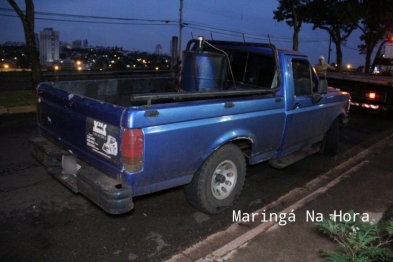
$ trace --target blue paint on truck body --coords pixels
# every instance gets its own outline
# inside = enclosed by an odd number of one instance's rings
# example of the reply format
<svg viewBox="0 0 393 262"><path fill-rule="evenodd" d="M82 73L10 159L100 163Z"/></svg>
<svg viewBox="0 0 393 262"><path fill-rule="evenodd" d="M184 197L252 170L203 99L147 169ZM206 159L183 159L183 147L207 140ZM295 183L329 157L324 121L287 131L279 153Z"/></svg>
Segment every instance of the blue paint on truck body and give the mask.
<svg viewBox="0 0 393 262"><path fill-rule="evenodd" d="M232 69L237 71L235 60L259 61L263 56L276 63L272 69L262 64L267 69L258 69L259 74L268 76L272 85L266 86L264 80L252 75L251 69L247 69L243 76L236 72L235 78L243 77L243 82L236 78L237 90L251 90L258 89L257 84L265 85L259 88L275 91L252 95L215 96L210 98L164 100L150 103L132 103L128 89L153 91L156 86L159 94L163 93L173 79L167 78L98 80L45 83L41 83L37 88L38 102L38 127L40 135L96 169L131 189L133 197L189 183L195 173L212 153L229 142L240 143L248 148L248 163L253 164L285 156L322 140L324 135L335 119L339 118L343 120L347 118L349 106L349 94L329 88L327 93L321 94L318 103L313 103L312 98L318 91L296 91L303 86L297 84L300 78L295 71L302 67L303 72L307 72L315 88L320 81L311 66L306 55L296 52L264 46L219 42L215 45L227 51L232 60ZM129 172L123 167L121 155L122 133L127 129L141 129L143 133L143 164L141 170L134 172ZM112 153L101 149L110 135L113 142ZM92 132L91 128L102 129L102 133ZM251 84L246 83L248 77Z"/></svg>

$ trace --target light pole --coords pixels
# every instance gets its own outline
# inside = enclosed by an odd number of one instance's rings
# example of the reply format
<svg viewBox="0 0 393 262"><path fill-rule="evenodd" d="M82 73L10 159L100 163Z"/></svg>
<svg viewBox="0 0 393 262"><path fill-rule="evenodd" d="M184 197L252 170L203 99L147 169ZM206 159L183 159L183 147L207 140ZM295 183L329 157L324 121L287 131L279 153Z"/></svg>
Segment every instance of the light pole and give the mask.
<svg viewBox="0 0 393 262"><path fill-rule="evenodd" d="M330 35L329 41L329 45L328 60L328 64L330 64L330 55L332 50L331 47L331 41L332 39Z"/></svg>
<svg viewBox="0 0 393 262"><path fill-rule="evenodd" d="M182 11L183 7L183 0L180 0L180 7L179 11L180 13L179 28L180 32L179 30L179 61L183 60L182 59L182 37L183 21Z"/></svg>

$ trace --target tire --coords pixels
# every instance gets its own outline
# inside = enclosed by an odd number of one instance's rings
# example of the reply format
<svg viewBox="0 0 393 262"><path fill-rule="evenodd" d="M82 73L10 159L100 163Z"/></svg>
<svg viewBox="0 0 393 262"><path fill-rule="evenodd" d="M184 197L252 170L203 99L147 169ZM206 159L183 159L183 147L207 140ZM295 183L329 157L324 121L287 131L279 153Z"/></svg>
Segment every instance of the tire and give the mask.
<svg viewBox="0 0 393 262"><path fill-rule="evenodd" d="M340 123L338 118L336 118L325 134L323 142L321 152L325 155L333 156L337 154L338 149L339 145Z"/></svg>
<svg viewBox="0 0 393 262"><path fill-rule="evenodd" d="M224 145L211 154L205 162L194 175L192 181L184 187L185 197L192 206L205 213L212 214L216 214L226 209L236 201L242 190L244 183L246 172L246 167L245 158L241 150L235 145L230 143L225 145Z"/></svg>

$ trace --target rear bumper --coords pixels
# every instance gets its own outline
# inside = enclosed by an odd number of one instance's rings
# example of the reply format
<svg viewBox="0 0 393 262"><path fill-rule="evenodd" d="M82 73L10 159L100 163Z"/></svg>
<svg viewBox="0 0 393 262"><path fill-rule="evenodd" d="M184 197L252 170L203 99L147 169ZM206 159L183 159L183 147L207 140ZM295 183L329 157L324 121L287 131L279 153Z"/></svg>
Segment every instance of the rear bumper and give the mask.
<svg viewBox="0 0 393 262"><path fill-rule="evenodd" d="M366 109L376 110L381 111L393 111L393 105L389 105L385 103L377 103L372 101L368 102L367 102L360 100L353 99L351 102L351 107L356 107Z"/></svg>
<svg viewBox="0 0 393 262"><path fill-rule="evenodd" d="M29 145L31 154L47 167L49 173L69 188L76 193L81 193L103 209L108 213L113 214L119 214L127 212L133 208L132 191L128 186L123 185L118 181L110 177L86 163L82 161L78 160L78 164L82 167L76 172L76 175L65 175L63 172L61 156L70 154L45 138L40 136L29 138Z"/></svg>

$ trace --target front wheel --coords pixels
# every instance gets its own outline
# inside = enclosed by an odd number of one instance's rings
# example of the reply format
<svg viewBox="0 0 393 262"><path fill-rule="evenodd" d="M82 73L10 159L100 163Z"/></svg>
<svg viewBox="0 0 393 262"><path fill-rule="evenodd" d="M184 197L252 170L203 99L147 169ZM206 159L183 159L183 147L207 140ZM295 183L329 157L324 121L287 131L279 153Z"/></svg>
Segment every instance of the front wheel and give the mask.
<svg viewBox="0 0 393 262"><path fill-rule="evenodd" d="M240 194L244 184L246 169L245 159L240 149L235 144L226 144L214 152L194 175L192 181L184 187L185 196L189 203L197 209L205 213L214 214L218 213L224 210L234 203Z"/></svg>

